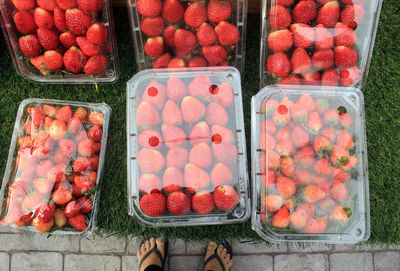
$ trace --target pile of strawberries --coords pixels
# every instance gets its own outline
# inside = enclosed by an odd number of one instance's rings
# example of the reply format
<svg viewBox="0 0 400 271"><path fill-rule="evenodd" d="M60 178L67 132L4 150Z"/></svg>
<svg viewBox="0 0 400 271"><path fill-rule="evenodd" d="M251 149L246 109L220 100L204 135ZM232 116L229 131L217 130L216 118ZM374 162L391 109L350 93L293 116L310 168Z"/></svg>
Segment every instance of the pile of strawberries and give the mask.
<svg viewBox="0 0 400 271"><path fill-rule="evenodd" d="M238 152L235 142L234 129L234 122L230 116L234 115L233 94L231 85L226 82L216 85L212 84L209 77L199 75L189 82L183 82L180 78L170 77L165 84L155 81L150 82L145 89L141 90L142 96L138 97L139 103L136 110L136 119L139 130L138 137L139 148L137 157L139 169L138 184L140 192L140 207L144 213L150 216L162 216L168 209L169 215L204 214L231 210L239 203L239 197L235 188L236 182L234 178L237 168L236 163Z"/></svg>
<svg viewBox="0 0 400 271"><path fill-rule="evenodd" d="M356 166L359 160L353 154L355 149L353 115L343 112L345 108L337 104L337 101L320 98L313 99L308 93L291 101L287 96L278 101L272 97L264 104L263 111L267 117L260 125L260 148L263 153L259 160L262 171L261 181L263 191L261 201L262 222L279 229L290 228L297 232L304 232L308 234L318 234L324 232L336 232L347 223L354 207L350 181L352 174L357 174Z"/></svg>
<svg viewBox="0 0 400 271"><path fill-rule="evenodd" d="M266 61L266 68L269 73L278 79L280 85L295 85L350 86L358 80L360 71L357 65L358 57L358 50L354 48L357 44L355 29L363 20L364 12L363 4L366 0L303 0L299 1L289 0L271 0L276 4L271 7L268 14L269 30L267 39L269 54Z"/></svg>
<svg viewBox="0 0 400 271"><path fill-rule="evenodd" d="M84 231L91 216L94 195L97 185L99 161L98 154L101 148L101 141L103 137L103 129L104 117L102 113L93 111L89 113L85 108L79 107L73 112L70 106L66 105L58 109L48 104L41 106L30 107L26 110L28 115L25 123L21 123L25 136L17 138L17 156L15 162L15 169L11 176L12 182L8 188L7 207L7 215L1 220L1 224L6 225L14 224L18 226L27 226L31 224L40 232L47 232L65 227L67 223L77 230Z"/></svg>
<svg viewBox="0 0 400 271"><path fill-rule="evenodd" d="M11 0L16 9L13 15L13 19L17 29L21 34L19 41L19 47L23 55L27 57L32 65L44 75L53 74L59 71L62 73L78 73L83 72L88 75L97 75L103 73L107 65L108 61L105 55L109 54L110 50L108 42L108 30L104 23L100 21L103 4L103 0Z"/></svg>
<svg viewBox="0 0 400 271"><path fill-rule="evenodd" d="M217 66L228 66L231 58L235 51L235 46L240 38L240 34L236 26L228 21L231 20L232 8L230 0L218 0L202 1L192 0L188 2L176 0L137 0L137 10L141 16L140 23L140 28L145 37L144 51L152 60L153 68L171 68L194 67Z"/></svg>

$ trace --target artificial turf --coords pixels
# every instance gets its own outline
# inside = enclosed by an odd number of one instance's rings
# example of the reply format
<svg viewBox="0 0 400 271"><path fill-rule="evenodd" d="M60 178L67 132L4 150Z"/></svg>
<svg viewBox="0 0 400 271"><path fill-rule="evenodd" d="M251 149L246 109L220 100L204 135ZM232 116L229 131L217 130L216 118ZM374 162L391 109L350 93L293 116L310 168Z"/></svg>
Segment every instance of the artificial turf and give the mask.
<svg viewBox="0 0 400 271"><path fill-rule="evenodd" d="M106 102L112 109L105 168L103 176L100 206L97 221L99 228L106 232L122 235L132 234L136 236L159 235L201 241L223 237L257 239L257 235L253 232L249 221L243 224L217 226L153 229L140 224L127 214L127 203L126 182L127 178L126 161L126 138L125 133L126 113L125 108L126 82L137 72L126 9L114 9L121 74L120 78L115 84L99 86L101 92L95 92L93 85L55 85L31 83L18 75L13 67L6 44L0 36L0 106L3 110L0 114L0 165L1 177L5 166L13 127L19 103L24 99L30 97L96 102ZM400 243L400 87L400 0L385 0L383 6L368 82L364 90L366 107L371 210L371 243ZM259 15L248 15L246 65L242 83L244 104L245 123L248 139L250 131L250 105L251 97L258 92L259 32ZM247 147L250 151L250 140Z"/></svg>

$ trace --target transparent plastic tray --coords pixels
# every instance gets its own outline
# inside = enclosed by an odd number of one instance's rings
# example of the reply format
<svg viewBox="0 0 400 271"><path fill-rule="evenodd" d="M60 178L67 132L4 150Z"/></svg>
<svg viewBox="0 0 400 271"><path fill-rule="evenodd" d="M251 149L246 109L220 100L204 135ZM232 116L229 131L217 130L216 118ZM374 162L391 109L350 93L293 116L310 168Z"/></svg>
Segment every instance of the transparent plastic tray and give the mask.
<svg viewBox="0 0 400 271"><path fill-rule="evenodd" d="M1 207L0 212L0 225L36 232L40 231L53 234L89 234L95 229L100 195L100 184L105 158L108 130L111 111L109 106L104 103L100 104L41 99L25 99L19 106L0 194Z"/></svg>
<svg viewBox="0 0 400 271"><path fill-rule="evenodd" d="M376 35L383 0L356 0L326 1L324 5L319 1L313 1L308 7L304 1L295 1L287 6L276 5L277 1L273 0L263 0L261 6L262 14L261 18L262 22L260 53L260 88L271 84L288 85L307 85L354 86L362 90L366 83ZM338 18L329 20L329 14L336 14ZM282 21L277 20L279 15ZM310 14L308 19L305 14Z"/></svg>
<svg viewBox="0 0 400 271"><path fill-rule="evenodd" d="M208 8L210 2L221 3L229 3L231 10L228 17L221 10L215 9L217 16L213 21L218 21L214 23L208 17L206 21L214 29L221 19L233 25L237 28L239 35L239 40L234 44L222 44L218 40L204 44L208 46L217 46L222 45L227 53L227 57L218 63L213 63L208 60L204 63L204 56L202 52L202 47L199 43L196 37L197 46L193 51L186 54L179 53L174 49L172 38L167 43L163 31L160 35L158 32L152 33L145 30L148 35L143 32L141 24L144 18L149 19L138 12L138 0L127 0L127 3L130 20L132 36L135 48L135 54L137 63L139 70L155 68L167 68L170 60L175 59L170 66L172 68L214 66L235 66L242 74L244 71L245 45L247 14L247 0L227 0L221 1L209 0L198 2L194 1L176 0L160 0L159 2L162 7L160 12L151 18L163 18L163 10L166 2L172 3L170 7L167 6L171 13L179 14L183 14L182 18L175 22L170 23L166 20L162 19L164 29L168 27L178 29L184 29L190 31L196 36L199 26L191 27L186 24L184 17L184 13L191 4L201 4ZM144 47L148 39L152 37L159 37L163 37L164 47L163 54L163 58L156 57L152 57L145 53ZM200 11L188 11L195 14L203 13ZM166 33L170 32L174 33L173 29L168 29ZM155 66L153 65L157 59L160 59ZM196 56L202 58L201 62ZM178 14L173 17L177 18ZM189 24L194 25L190 21ZM167 52L170 56L166 56ZM152 16L155 14L148 14ZM230 30L227 32L234 32Z"/></svg>
<svg viewBox="0 0 400 271"><path fill-rule="evenodd" d="M212 68L194 68L187 71L163 69L157 70L146 70L138 73L127 84L127 143L128 193L129 214L134 215L142 222L154 227L222 224L244 222L250 214L245 135L243 119L240 74L234 67L214 67Z"/></svg>
<svg viewBox="0 0 400 271"><path fill-rule="evenodd" d="M28 17L34 20L34 14L36 9L43 13L45 17L38 20L43 20L40 24L46 23L50 25L49 29L58 34L59 45L55 49L53 45L46 45L46 48L51 48L59 53L63 56L69 48L65 47L60 40L61 33L71 33L69 29L64 29L65 25L64 26L54 23L54 12L48 6L46 10L41 8L35 3L33 7L27 10L18 10L11 0L0 0L0 15L3 20L2 27L5 39L8 45L10 54L14 64L17 73L29 80L36 82L46 83L67 84L87 84L95 82L100 83L111 83L117 80L119 76L119 70L117 48L111 5L108 0L104 0L100 11L96 12L83 12L85 17L89 18L90 26L95 23L100 23L106 27L107 37L107 42L95 45L86 40L89 45L84 45L89 55L83 54L83 59L81 63L81 70L77 72L68 70L64 65L64 60L60 69L58 64L51 69L45 68L42 72L32 64L31 59L35 63L41 63L45 65L42 57L46 51L40 43L39 45L40 50L38 54L35 50L35 56L26 56L21 50L19 41L21 37L31 35L37 36L37 30L25 30L33 28L25 28L24 33L20 32L16 25L14 18L26 18L21 22L30 23ZM86 64L96 54L103 55L106 60L105 67L100 71L87 67L87 72L91 74L86 74L85 69ZM98 56L90 62L103 63L103 57L100 62ZM80 13L82 10L77 6L69 10L78 9ZM83 37L85 37L86 29L81 32ZM61 8L61 14L65 15L65 10ZM75 42L75 48L81 49ZM50 63L54 60L49 59L46 63ZM43 34L44 39L49 34ZM42 2L42 7L47 4ZM101 64L95 64L92 66L103 65ZM47 28L43 25L42 28Z"/></svg>
<svg viewBox="0 0 400 271"><path fill-rule="evenodd" d="M334 90L321 90L317 87L301 88L294 86L289 89L282 89L276 86L263 88L252 100L252 177L253 181L252 206L252 228L265 240L276 243L281 242L357 243L368 239L370 234L370 218L364 104L362 92L354 88L342 88Z"/></svg>

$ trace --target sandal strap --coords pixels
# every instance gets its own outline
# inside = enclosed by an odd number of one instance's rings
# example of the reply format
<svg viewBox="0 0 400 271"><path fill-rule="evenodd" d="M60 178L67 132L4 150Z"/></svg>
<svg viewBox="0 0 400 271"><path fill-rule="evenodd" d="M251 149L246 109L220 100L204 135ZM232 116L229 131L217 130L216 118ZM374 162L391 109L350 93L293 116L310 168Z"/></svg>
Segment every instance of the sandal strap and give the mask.
<svg viewBox="0 0 400 271"><path fill-rule="evenodd" d="M222 271L226 271L224 264L222 260L219 256L219 255L215 253L216 254L211 255L205 262L204 265L204 269L208 263L214 259L217 259L219 263L222 268Z"/></svg>
<svg viewBox="0 0 400 271"><path fill-rule="evenodd" d="M161 253L158 249L157 247L154 247L145 254L139 264L139 271L143 263L153 252L158 256L162 263L163 266L164 264L164 259L161 254ZM163 267L164 266L160 267L163 268Z"/></svg>

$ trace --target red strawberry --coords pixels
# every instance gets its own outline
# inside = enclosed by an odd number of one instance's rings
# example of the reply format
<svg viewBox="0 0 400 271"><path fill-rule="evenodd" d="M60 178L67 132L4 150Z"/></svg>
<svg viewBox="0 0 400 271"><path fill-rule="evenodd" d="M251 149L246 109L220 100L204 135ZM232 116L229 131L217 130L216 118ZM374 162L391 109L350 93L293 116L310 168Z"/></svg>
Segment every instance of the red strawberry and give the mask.
<svg viewBox="0 0 400 271"><path fill-rule="evenodd" d="M291 65L288 57L286 53L278 52L268 56L267 63L267 68L268 72L273 74L277 77L278 77L282 78L287 76L291 70Z"/></svg>
<svg viewBox="0 0 400 271"><path fill-rule="evenodd" d="M216 46L206 46L202 48L202 53L207 60L210 65L215 65L222 62L222 61L226 60L227 56L227 52L223 47L219 45L214 45Z"/></svg>
<svg viewBox="0 0 400 271"><path fill-rule="evenodd" d="M180 1L178 0L166 0L163 5L162 8L162 16L166 22L171 23L176 23L182 20L184 16L184 9Z"/></svg>
<svg viewBox="0 0 400 271"><path fill-rule="evenodd" d="M174 167L168 167L165 171L162 178L163 183L163 187L165 191L165 192L170 193L180 190L181 190L184 185L183 182L184 182L184 178L182 173L178 168Z"/></svg>
<svg viewBox="0 0 400 271"><path fill-rule="evenodd" d="M348 216L346 212L342 206L338 205L333 209L331 214L329 217L330 220L334 222L337 222L342 223L347 221L348 220Z"/></svg>
<svg viewBox="0 0 400 271"><path fill-rule="evenodd" d="M355 83L359 78L360 72L358 67L357 66L353 66L351 67L345 68L340 71L340 83L344 86L349 86Z"/></svg>
<svg viewBox="0 0 400 271"><path fill-rule="evenodd" d="M95 141L101 141L103 133L101 127L97 125L94 125L89 129L88 134L89 138L93 139Z"/></svg>
<svg viewBox="0 0 400 271"><path fill-rule="evenodd" d="M239 197L237 192L232 186L226 185L220 185L215 188L213 195L214 201L216 206L220 209L224 211L227 211L232 209L237 205L239 201Z"/></svg>
<svg viewBox="0 0 400 271"><path fill-rule="evenodd" d="M290 221L289 219L290 213L288 209L284 207L275 213L272 219L272 226L279 228L284 228L288 227Z"/></svg>
<svg viewBox="0 0 400 271"><path fill-rule="evenodd" d="M322 125L320 117L318 113L316 112L311 112L308 117L308 124L307 122L309 129L310 127L311 133L315 134L319 132L322 127Z"/></svg>
<svg viewBox="0 0 400 271"><path fill-rule="evenodd" d="M90 57L85 65L84 70L85 73L89 75L94 75L101 74L105 69L107 65L107 58L102 55L97 55Z"/></svg>
<svg viewBox="0 0 400 271"><path fill-rule="evenodd" d="M108 38L108 34L107 27L100 23L93 23L88 29L86 33L86 37L89 42L99 45L106 43ZM163 27L163 22L160 30L159 33L154 35L155 36L160 35ZM156 27L156 22L152 21L154 23L153 26ZM142 31L143 31L142 27L142 23L141 26ZM161 20L160 16L158 18ZM148 19L152 20L153 19L147 18Z"/></svg>
<svg viewBox="0 0 400 271"><path fill-rule="evenodd" d="M292 12L293 20L296 23L304 23L304 24L308 23L312 20L313 20L316 15L316 11L317 11L316 7L316 3L312 0L302 0L296 4Z"/></svg>
<svg viewBox="0 0 400 271"><path fill-rule="evenodd" d="M280 165L281 163L280 172L283 174L288 177L290 177L293 175L295 168L295 164L294 160L290 157L282 157L281 160Z"/></svg>
<svg viewBox="0 0 400 271"><path fill-rule="evenodd" d="M168 167L172 167L183 168L187 162L188 158L188 152L185 148L181 147L175 147L177 148L170 149L167 154L166 157L166 166Z"/></svg>
<svg viewBox="0 0 400 271"><path fill-rule="evenodd" d="M143 33L149 36L160 36L164 28L164 22L162 18L160 17L156 17L152 18L150 17L146 17L141 20L140 24L140 28ZM99 35L98 31L100 30L100 26L104 28L101 32L107 34L107 29L99 24L97 24L98 26L96 31L94 28L92 30L93 25L89 28L86 34L88 38L90 32L91 39L93 40L97 39L98 35ZM108 40L106 35L105 38L103 42L97 43L95 44L100 44Z"/></svg>
<svg viewBox="0 0 400 271"><path fill-rule="evenodd" d="M164 50L164 42L162 37L160 36L157 37L149 38L144 45L144 50L146 54L152 57L160 57L162 54Z"/></svg>
<svg viewBox="0 0 400 271"><path fill-rule="evenodd" d="M166 45L172 47L174 46L174 37L176 29L175 26L171 25L169 25L163 30L162 35L163 38Z"/></svg>
<svg viewBox="0 0 400 271"><path fill-rule="evenodd" d="M293 144L296 148L303 148L308 145L309 141L309 136L307 132L301 127L300 126L296 126L292 129L291 133L291 137Z"/></svg>
<svg viewBox="0 0 400 271"><path fill-rule="evenodd" d="M222 143L218 144L212 144L212 148L215 159L219 162L227 165L231 163L236 160L238 155L238 151L236 146L230 143Z"/></svg>
<svg viewBox="0 0 400 271"><path fill-rule="evenodd" d="M66 124L62 121L58 120L54 120L49 128L49 133L50 137L54 140L59 140L63 138L66 134L67 132L67 128Z"/></svg>
<svg viewBox="0 0 400 271"><path fill-rule="evenodd" d="M19 10L26 11L24 10L29 10L35 7L35 0L12 0L13 5Z"/></svg>
<svg viewBox="0 0 400 271"><path fill-rule="evenodd" d="M165 145L170 148L176 147L181 145L184 144L187 139L187 137L184 131L180 128L176 126L168 124L163 124L161 128L164 140Z"/></svg>
<svg viewBox="0 0 400 271"><path fill-rule="evenodd" d="M56 0L57 5L61 8L65 10L69 9L74 8L77 6L76 0Z"/></svg>
<svg viewBox="0 0 400 271"><path fill-rule="evenodd" d="M38 218L34 218L32 222L33 226L40 232L49 232L52 227L53 227L54 223L54 219L52 218L47 222L43 222Z"/></svg>
<svg viewBox="0 0 400 271"><path fill-rule="evenodd" d="M225 20L229 18L231 14L231 5L229 1L225 0L219 1L221 0L211 0L208 5L207 8L207 15L209 20L214 23L218 23Z"/></svg>
<svg viewBox="0 0 400 271"><path fill-rule="evenodd" d="M200 191L202 192L197 192L192 198L192 209L195 213L200 214L206 214L211 212L214 208L214 204L213 197L211 193L207 191Z"/></svg>
<svg viewBox="0 0 400 271"><path fill-rule="evenodd" d="M53 192L53 200L56 204L60 205L68 203L72 198L72 194L69 191L65 190L58 189Z"/></svg>
<svg viewBox="0 0 400 271"><path fill-rule="evenodd" d="M41 50L41 46L39 40L36 35L32 34L29 35L25 36L24 36L19 39L19 46L23 54L28 57L33 57L39 55Z"/></svg>
<svg viewBox="0 0 400 271"><path fill-rule="evenodd" d="M85 55L90 56L95 56L99 54L100 52L100 46L92 43L88 41L86 37L82 36L80 36L76 38L76 41L79 47Z"/></svg>
<svg viewBox="0 0 400 271"><path fill-rule="evenodd" d="M88 117L89 122L93 125L97 125L102 126L104 125L104 117L102 113L98 112L91 112Z"/></svg>
<svg viewBox="0 0 400 271"><path fill-rule="evenodd" d="M332 147L331 159L332 163L336 165L345 165L349 162L349 158L350 154L349 154L348 150L343 147L336 145Z"/></svg>
<svg viewBox="0 0 400 271"><path fill-rule="evenodd" d="M221 45L233 45L237 43L240 37L240 34L236 26L227 22L223 21L222 21L215 27L215 31L218 37L218 40Z"/></svg>
<svg viewBox="0 0 400 271"><path fill-rule="evenodd" d="M56 209L54 215L54 223L55 223L57 227L61 228L64 227L67 222L67 218L65 217L64 212L62 209Z"/></svg>
<svg viewBox="0 0 400 271"><path fill-rule="evenodd" d="M54 19L54 23L57 29L61 31L66 31L68 27L67 26L65 18L65 11L59 7L58 6L54 8L54 14L53 12Z"/></svg>
<svg viewBox="0 0 400 271"><path fill-rule="evenodd" d="M316 20L317 24L322 24L326 27L334 27L334 25L338 22L340 13L340 7L338 2L336 1L330 1L332 2L328 2L322 6L319 10L317 14Z"/></svg>
<svg viewBox="0 0 400 271"><path fill-rule="evenodd" d="M288 6L292 4L293 4L294 0L276 0L276 4L279 5Z"/></svg>
<svg viewBox="0 0 400 271"><path fill-rule="evenodd" d="M50 70L55 70L59 69L63 67L63 57L61 54L54 50L49 50L44 53L44 58L43 60L46 68Z"/></svg>
<svg viewBox="0 0 400 271"><path fill-rule="evenodd" d="M187 30L181 29L179 29L175 31L174 38L174 44L178 51L183 54L187 54L193 52L193 51L197 46L197 40L195 35L191 32Z"/></svg>
<svg viewBox="0 0 400 271"><path fill-rule="evenodd" d="M45 28L52 29L54 26L54 22L53 15L48 11L39 7L37 7L34 12L34 16L35 24L40 28Z"/></svg>
<svg viewBox="0 0 400 271"><path fill-rule="evenodd" d="M84 171L90 166L90 162L87 158L83 157L79 157L74 161L73 166L74 171L79 172L77 173L82 173Z"/></svg>
<svg viewBox="0 0 400 271"><path fill-rule="evenodd" d="M339 22L335 26L334 30L335 38L335 45L338 46L344 46L351 47L356 44L356 35L354 31L351 28L344 24Z"/></svg>
<svg viewBox="0 0 400 271"><path fill-rule="evenodd" d="M162 7L162 3L161 0L138 0L137 3L137 8L139 13L144 16L149 17L155 17L159 15L161 11Z"/></svg>
<svg viewBox="0 0 400 271"><path fill-rule="evenodd" d="M277 183L276 186L279 193L279 194L285 198L289 198L295 194L296 192L296 188L295 184L292 179L283 176L279 176L277 179Z"/></svg>
<svg viewBox="0 0 400 271"><path fill-rule="evenodd" d="M188 67L205 67L207 66L207 62L204 58L200 56L196 56L189 60L188 65ZM198 38L200 44L200 39L198 36ZM212 27L211 28L212 30ZM216 39L216 36L215 37Z"/></svg>
<svg viewBox="0 0 400 271"><path fill-rule="evenodd" d="M159 177L154 174L150 173L141 175L139 181L139 191L144 194L157 193L159 193L161 191L162 187L161 181Z"/></svg>
<svg viewBox="0 0 400 271"><path fill-rule="evenodd" d="M79 8L89 13L92 12L98 12L102 10L103 6L103 1L101 0L77 0L77 4Z"/></svg>
<svg viewBox="0 0 400 271"><path fill-rule="evenodd" d="M332 174L332 179L333 177L334 182L344 182L348 180L349 178L349 176L347 172L343 169L339 167L334 167Z"/></svg>
<svg viewBox="0 0 400 271"><path fill-rule="evenodd" d="M82 122L86 121L87 115L88 115L86 109L82 107L79 107L75 112L73 116L77 118Z"/></svg>
<svg viewBox="0 0 400 271"><path fill-rule="evenodd" d="M53 11L57 5L56 1L54 0L37 0L37 3L40 8L50 11Z"/></svg>
<svg viewBox="0 0 400 271"><path fill-rule="evenodd" d="M326 230L327 222L328 221L312 217L310 218L309 218L306 224L305 231L308 234L319 234Z"/></svg>
<svg viewBox="0 0 400 271"><path fill-rule="evenodd" d="M344 46L339 46L334 49L335 57L335 64L340 68L344 68L354 66L356 65L358 58L357 53L351 48Z"/></svg>
<svg viewBox="0 0 400 271"><path fill-rule="evenodd" d="M14 14L13 18L15 23L15 25L19 32L23 34L28 34L33 32L36 31L37 27L35 24L34 18L32 14L30 12L26 11L18 11Z"/></svg>
<svg viewBox="0 0 400 271"><path fill-rule="evenodd" d="M300 76L296 75L288 75L288 76L279 81L278 86L287 85L301 85L301 80Z"/></svg>
<svg viewBox="0 0 400 271"><path fill-rule="evenodd" d="M317 71L313 71L303 74L302 79L302 83L305 85L319 85L320 83L320 73Z"/></svg>
<svg viewBox="0 0 400 271"><path fill-rule="evenodd" d="M87 225L86 224L86 220L84 215L80 214L77 214L79 215L69 218L68 219L69 224L76 229L82 231L86 230Z"/></svg>
<svg viewBox="0 0 400 271"><path fill-rule="evenodd" d="M317 151L317 153L331 150L332 146L332 142L326 137L322 135L319 135L314 139L313 146L314 149L316 153Z"/></svg>
<svg viewBox="0 0 400 271"><path fill-rule="evenodd" d="M167 199L167 205L168 211L172 213L173 214L181 215L185 214L189 212L191 208L191 201L187 195L180 191L175 191L170 194Z"/></svg>
<svg viewBox="0 0 400 271"><path fill-rule="evenodd" d="M185 165L184 174L184 179L186 190L190 192L196 192L201 190L207 186L208 186L210 182L210 178L209 176L204 170L197 166L189 163Z"/></svg>
<svg viewBox="0 0 400 271"><path fill-rule="evenodd" d="M68 28L73 34L78 35L82 35L86 33L86 31L91 24L92 19L90 15L77 8L73 8L75 9L67 9L65 13L65 16L66 24Z"/></svg>
<svg viewBox="0 0 400 271"><path fill-rule="evenodd" d="M315 43L315 47L317 50L330 49L333 47L334 43L334 39L330 31L322 24L318 24L315 28L315 36L316 40Z"/></svg>
<svg viewBox="0 0 400 271"><path fill-rule="evenodd" d="M271 32L268 36L268 48L273 51L276 52L281 52L289 50L293 45L293 41L292 34L288 29L281 29L283 30L278 30Z"/></svg>
<svg viewBox="0 0 400 271"><path fill-rule="evenodd" d="M304 199L308 202L314 203L322 199L326 196L326 193L321 189L317 186L312 184L310 184L306 186L303 192Z"/></svg>
<svg viewBox="0 0 400 271"><path fill-rule="evenodd" d="M332 50L330 49L325 50L315 51L313 55L312 56L312 62L314 67L318 69L328 69L333 66L334 62L334 54Z"/></svg>
<svg viewBox="0 0 400 271"><path fill-rule="evenodd" d="M313 167L315 173L322 175L330 175L332 172L332 168L330 163L328 159L326 158L321 158L316 161Z"/></svg>
<svg viewBox="0 0 400 271"><path fill-rule="evenodd" d="M72 111L70 106L63 106L63 107L57 110L56 115L55 114L56 119L66 122L72 117Z"/></svg>
<svg viewBox="0 0 400 271"><path fill-rule="evenodd" d="M139 166L140 168L143 172L152 173L160 171L164 166L165 163L163 155L158 151L146 148L142 148L139 152L138 157Z"/></svg>
<svg viewBox="0 0 400 271"><path fill-rule="evenodd" d="M349 162L341 167L343 168L343 169L347 171L349 171L357 164L358 160L355 156L350 156L349 158Z"/></svg>
<svg viewBox="0 0 400 271"><path fill-rule="evenodd" d="M299 168L295 171L293 178L293 181L298 184L303 184L301 185L312 183L314 179L314 176L310 173L311 172L305 169Z"/></svg>
<svg viewBox="0 0 400 271"><path fill-rule="evenodd" d="M295 23L297 24L292 24L290 27L290 31L292 32L293 36L294 45L297 47L307 48L311 46L313 44L315 37L314 29L308 25L300 23Z"/></svg>
<svg viewBox="0 0 400 271"><path fill-rule="evenodd" d="M39 28L37 31L37 33L40 43L45 49L50 50L57 49L59 45L59 40L58 35L55 31L47 29L48 28Z"/></svg>
<svg viewBox="0 0 400 271"><path fill-rule="evenodd" d="M304 48L298 47L293 51L290 62L291 62L292 71L295 73L300 74L307 72L311 67L312 66L311 59L307 52Z"/></svg>
<svg viewBox="0 0 400 271"><path fill-rule="evenodd" d="M213 27L206 23L203 23L199 28L197 31L196 35L199 43L200 45L205 46L211 45L216 42L217 38L217 36L215 32Z"/></svg>
<svg viewBox="0 0 400 271"><path fill-rule="evenodd" d="M200 27L203 23L207 21L207 12L206 8L204 4L200 2L194 2L187 7L185 12L184 15L184 20L187 25L191 27L196 28Z"/></svg>
<svg viewBox="0 0 400 271"><path fill-rule="evenodd" d="M73 200L72 200L65 206L64 211L64 215L68 218L74 217L75 216L79 214L81 208L77 201Z"/></svg>
<svg viewBox="0 0 400 271"><path fill-rule="evenodd" d="M323 72L321 78L321 85L326 86L337 86L339 83L339 76L338 72L334 69L330 69Z"/></svg>
<svg viewBox="0 0 400 271"><path fill-rule="evenodd" d="M146 101L157 107L157 108L161 110L164 106L166 99L166 87L162 84L156 81L151 81L147 86L142 96L143 101Z"/></svg>
<svg viewBox="0 0 400 271"><path fill-rule="evenodd" d="M189 137L190 142L194 145L200 143L209 143L211 138L211 133L209 127L206 122L202 121L201 121L194 126L191 131Z"/></svg>
<svg viewBox="0 0 400 271"><path fill-rule="evenodd" d="M80 208L81 213L87 213L91 211L93 207L93 203L91 199L85 197L81 197L79 198L78 198L77 202Z"/></svg>
<svg viewBox="0 0 400 271"><path fill-rule="evenodd" d="M167 68L182 68L187 67L187 65L186 61L181 58L174 58L170 60L167 66Z"/></svg>
<svg viewBox="0 0 400 271"><path fill-rule="evenodd" d="M348 191L346 187L343 183L339 182L335 182L332 184L331 193L332 197L336 200L346 200L348 197Z"/></svg>
<svg viewBox="0 0 400 271"><path fill-rule="evenodd" d="M73 46L77 47L78 46L76 42L76 36L69 32L63 32L59 37L60 41L65 48L68 49L72 47Z"/></svg>
<svg viewBox="0 0 400 271"><path fill-rule="evenodd" d="M265 206L267 211L271 213L278 211L282 206L284 202L284 198L278 195L273 194L271 195L267 195L262 201L263 205Z"/></svg>
<svg viewBox="0 0 400 271"><path fill-rule="evenodd" d="M165 53L154 61L153 66L154 69L165 68L167 68L168 64L169 63L171 59L171 55L169 53Z"/></svg>
<svg viewBox="0 0 400 271"><path fill-rule="evenodd" d="M350 5L344 8L341 13L341 21L346 25L352 28L355 28L362 21L364 14L364 8L360 5L354 4L356 5Z"/></svg>
<svg viewBox="0 0 400 271"><path fill-rule="evenodd" d="M269 17L269 23L272 28L285 28L289 27L292 18L288 10L283 6L279 5L274 5L276 6L272 6L269 12L268 19Z"/></svg>
<svg viewBox="0 0 400 271"><path fill-rule="evenodd" d="M338 125L338 124L340 120L339 114L338 114L337 110L333 109L329 109L324 113L323 118L325 123L329 126L334 126Z"/></svg>

